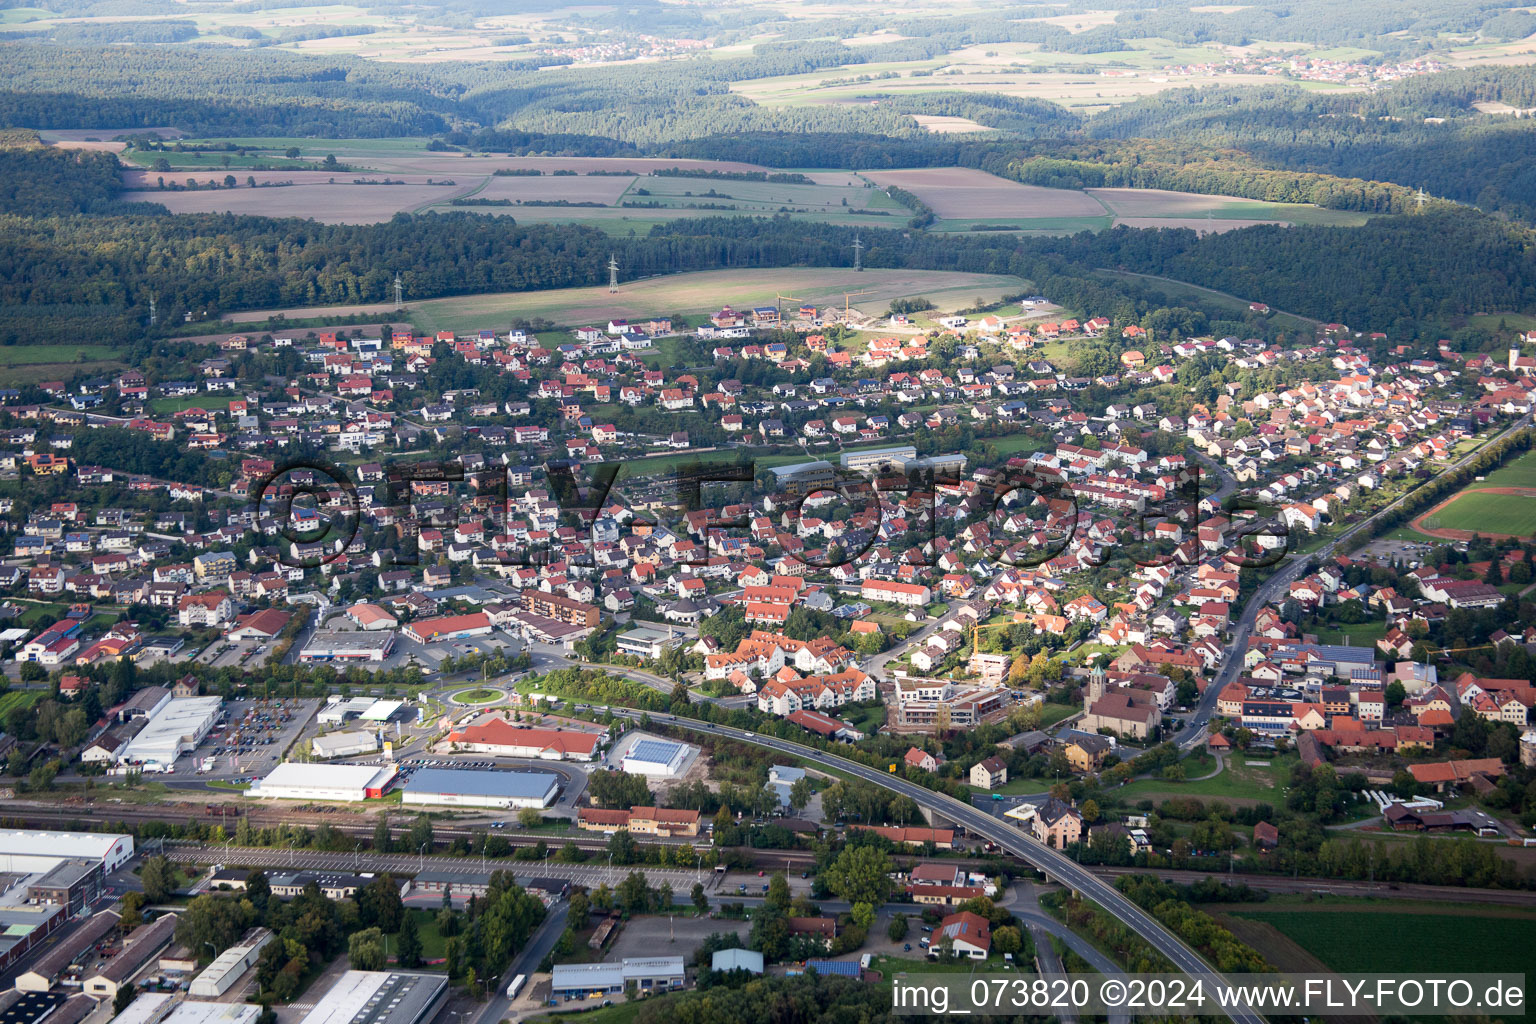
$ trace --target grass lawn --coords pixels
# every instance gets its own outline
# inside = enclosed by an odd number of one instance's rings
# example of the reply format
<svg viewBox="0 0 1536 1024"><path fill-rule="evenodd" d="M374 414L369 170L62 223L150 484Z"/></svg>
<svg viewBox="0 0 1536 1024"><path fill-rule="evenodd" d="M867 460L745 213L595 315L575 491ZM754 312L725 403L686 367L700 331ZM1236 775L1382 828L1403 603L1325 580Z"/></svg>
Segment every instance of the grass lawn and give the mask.
<svg viewBox="0 0 1536 1024"><path fill-rule="evenodd" d="M895 973L930 974L996 974L1002 970L1003 962L1000 955L985 961L961 960L949 963L943 963L926 959L912 959L888 956L877 956L872 959L871 968L881 972L886 978ZM917 941L909 936L915 953L918 949Z"/></svg>
<svg viewBox="0 0 1536 1024"><path fill-rule="evenodd" d="M1536 915L1479 913L1470 908L1447 905L1441 913L1402 912L1386 904L1364 905L1344 903L1336 906L1329 904L1307 910L1254 908L1233 911L1231 916L1265 922L1336 970L1343 973L1436 971L1451 974L1463 972L1528 972L1531 949L1536 948Z"/></svg>
<svg viewBox="0 0 1536 1024"><path fill-rule="evenodd" d="M153 399L148 403L150 411L159 414L173 414L191 408L199 408L209 411L228 409L229 399L208 395L191 395L188 396L164 397Z"/></svg>
<svg viewBox="0 0 1536 1024"><path fill-rule="evenodd" d="M1148 798L1155 800L1183 796L1241 799L1278 804L1282 799L1291 768L1297 759L1293 754L1268 759L1258 755L1250 756L1238 752L1226 758L1226 770L1212 778L1188 782L1173 782L1160 779L1140 780L1110 792L1118 799L1133 801ZM1200 775L1210 770L1208 766L1198 771L1186 769L1187 775ZM1249 761L1268 761L1267 765L1245 763Z"/></svg>
<svg viewBox="0 0 1536 1024"><path fill-rule="evenodd" d="M1527 537L1536 532L1536 502L1528 495L1490 493L1486 491L1467 491L1426 520L1426 527L1462 530Z"/></svg>
<svg viewBox="0 0 1536 1024"><path fill-rule="evenodd" d="M1081 707L1075 704L1061 704L1046 702L1041 706L1042 714L1040 729L1045 730L1081 711Z"/></svg>
<svg viewBox="0 0 1536 1024"><path fill-rule="evenodd" d="M445 954L446 938L439 933L436 923L436 916L440 908L436 907L430 909L412 908L407 911L415 916L422 947L422 958L429 964L433 961L444 959ZM398 947L398 937L391 937L391 945Z"/></svg>
<svg viewBox="0 0 1536 1024"><path fill-rule="evenodd" d="M1355 646L1374 646L1377 641L1384 636L1388 628L1387 623L1383 620L1360 623L1312 627L1305 631L1315 633L1319 642L1326 645L1343 645L1347 634L1349 644Z"/></svg>
<svg viewBox="0 0 1536 1024"><path fill-rule="evenodd" d="M1489 487L1529 487L1536 488L1536 451L1529 451L1498 469L1488 474L1478 486Z"/></svg>
<svg viewBox="0 0 1536 1024"><path fill-rule="evenodd" d="M21 626L34 627L46 622L51 622L62 616L65 610L64 606L55 604L37 604L29 607L20 615L17 621Z"/></svg>
<svg viewBox="0 0 1536 1024"><path fill-rule="evenodd" d="M984 439L983 443L992 444L997 450L999 455L1010 456L1034 452L1045 447L1047 443L1024 433L1011 436Z"/></svg>
<svg viewBox="0 0 1536 1024"><path fill-rule="evenodd" d="M884 705L874 707L858 708L850 710L844 710L839 717L848 722L860 731L872 735L877 727L886 723L887 713Z"/></svg>
<svg viewBox="0 0 1536 1024"><path fill-rule="evenodd" d="M1498 330L1523 331L1536 330L1536 316L1518 313L1499 313L1473 316L1468 319L1468 325L1492 331Z"/></svg>
<svg viewBox="0 0 1536 1024"><path fill-rule="evenodd" d="M118 353L113 347L105 345L86 344L82 345L14 345L0 346L0 366L16 366L38 364L75 363L91 360L112 360Z"/></svg>
<svg viewBox="0 0 1536 1024"><path fill-rule="evenodd" d="M453 699L461 703L472 704L490 703L502 698L503 694L499 691L486 688L474 688L456 692L452 695Z"/></svg>

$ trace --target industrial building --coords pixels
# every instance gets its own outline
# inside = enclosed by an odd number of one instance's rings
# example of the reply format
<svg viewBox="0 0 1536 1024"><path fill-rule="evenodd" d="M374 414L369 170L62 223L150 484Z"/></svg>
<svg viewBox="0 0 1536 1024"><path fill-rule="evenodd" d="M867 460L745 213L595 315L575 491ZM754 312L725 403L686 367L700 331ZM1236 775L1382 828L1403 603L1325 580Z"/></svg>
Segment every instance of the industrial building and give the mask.
<svg viewBox="0 0 1536 1024"><path fill-rule="evenodd" d="M14 987L19 991L43 993L49 991L60 976L76 961L117 928L120 918L116 912L103 911L94 914L40 958L26 971L17 976Z"/></svg>
<svg viewBox="0 0 1536 1024"><path fill-rule="evenodd" d="M256 962L261 950L274 937L267 928L251 928L237 944L226 949L202 972L194 979L188 991L193 998L216 999L224 995Z"/></svg>
<svg viewBox="0 0 1536 1024"><path fill-rule="evenodd" d="M147 770L165 770L171 768L179 757L192 751L207 736L219 719L223 702L221 697L172 698L149 718L142 730L125 745L118 755L119 763L140 766Z"/></svg>
<svg viewBox="0 0 1536 1024"><path fill-rule="evenodd" d="M629 984L642 994L682 988L687 982L683 956L647 958L625 958L618 963L554 964L551 985L551 995L556 998L578 998L624 992Z"/></svg>
<svg viewBox="0 0 1536 1024"><path fill-rule="evenodd" d="M382 798L397 774L394 766L283 763L249 788L244 795L251 798L313 800L352 802Z"/></svg>
<svg viewBox="0 0 1536 1024"><path fill-rule="evenodd" d="M489 771L424 768L415 772L403 787L403 803L407 805L434 805L503 808L543 808L552 804L557 795L559 777L547 772Z"/></svg>
<svg viewBox="0 0 1536 1024"><path fill-rule="evenodd" d="M629 750L624 754L621 765L623 771L648 776L670 776L678 774L688 759L692 749L688 745L659 739L642 738L635 741Z"/></svg>
<svg viewBox="0 0 1536 1024"><path fill-rule="evenodd" d="M713 951L710 970L718 972L734 970L743 970L755 975L761 975L764 971L764 957L762 953L738 948Z"/></svg>
<svg viewBox="0 0 1536 1024"><path fill-rule="evenodd" d="M120 834L42 831L38 830L0 830L0 872L16 874L30 874L49 871L60 861L70 859L94 860L99 862L104 872L111 873L132 858L134 851L133 836Z"/></svg>
<svg viewBox="0 0 1536 1024"><path fill-rule="evenodd" d="M174 1000L170 995L158 993L142 993L121 1013L111 1020L110 1024L253 1024L263 1009L258 1005L246 1003L222 1003Z"/></svg>
<svg viewBox="0 0 1536 1024"><path fill-rule="evenodd" d="M299 660L303 662L382 662L392 653L395 641L394 631L320 631L316 630L299 651Z"/></svg>
<svg viewBox="0 0 1536 1024"><path fill-rule="evenodd" d="M124 939L123 948L94 974L84 979L83 990L85 994L98 999L115 999L119 988L126 984L158 954L172 940L177 922L176 914L165 914L151 922L138 927Z"/></svg>
<svg viewBox="0 0 1536 1024"><path fill-rule="evenodd" d="M352 756L377 752L380 748L379 738L374 732L363 730L356 730L312 737L311 743L314 756L323 759Z"/></svg>
<svg viewBox="0 0 1536 1024"><path fill-rule="evenodd" d="M446 976L392 971L349 971L341 976L302 1019L301 1024L425 1024L439 1013L447 997L448 983Z"/></svg>

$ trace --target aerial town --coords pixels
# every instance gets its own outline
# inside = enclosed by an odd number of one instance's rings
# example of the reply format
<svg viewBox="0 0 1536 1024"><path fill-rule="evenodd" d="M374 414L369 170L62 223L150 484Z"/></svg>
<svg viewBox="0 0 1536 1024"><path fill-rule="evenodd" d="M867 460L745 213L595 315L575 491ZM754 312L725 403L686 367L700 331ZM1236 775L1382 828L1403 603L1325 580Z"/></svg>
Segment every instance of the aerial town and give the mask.
<svg viewBox="0 0 1536 1024"><path fill-rule="evenodd" d="M1058 894L1049 927L1015 916L1034 869L1008 855L1024 842L1083 864L1354 877L1324 826L1353 821L1373 835L1459 834L1485 841L1463 884L1531 884L1531 867L1497 852L1536 845L1509 787L1536 767L1534 628L1501 614L1534 583L1530 533L1457 531L1444 502L1398 509L1423 480L1481 481L1531 419L1536 335L1516 337L1502 360L1443 347L1435 358L1407 358L1389 337L1328 323L1287 343L1164 332L1023 294L972 313L863 312L852 305L721 307L713 315L422 335L390 325L227 336L195 360L3 394L5 468L28 488L9 492L3 743L13 782L5 847L8 1005L25 1020L192 1024L354 1021L424 1024L445 1008L486 1021L689 989L727 971L876 975L902 964L969 959L1008 969L1092 913ZM1238 808L1178 795L1195 776L1227 778ZM1090 375L1065 345L1117 351ZM1378 870L1422 882L1406 858ZM848 769L908 786L893 794Z"/></svg>

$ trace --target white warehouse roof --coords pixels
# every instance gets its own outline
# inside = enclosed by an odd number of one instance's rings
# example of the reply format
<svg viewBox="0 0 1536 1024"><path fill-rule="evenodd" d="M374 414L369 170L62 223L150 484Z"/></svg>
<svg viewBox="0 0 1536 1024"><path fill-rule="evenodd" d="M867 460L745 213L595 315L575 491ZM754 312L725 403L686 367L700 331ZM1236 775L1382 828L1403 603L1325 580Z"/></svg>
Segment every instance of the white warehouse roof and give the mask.
<svg viewBox="0 0 1536 1024"><path fill-rule="evenodd" d="M183 753L188 752L209 730L220 712L223 701L220 696L172 699L164 705L128 743L119 756L119 761L151 763L169 766Z"/></svg>
<svg viewBox="0 0 1536 1024"><path fill-rule="evenodd" d="M301 763L283 763L246 791L246 796L275 798L361 800L368 789L378 789L388 784L397 770L391 766Z"/></svg>

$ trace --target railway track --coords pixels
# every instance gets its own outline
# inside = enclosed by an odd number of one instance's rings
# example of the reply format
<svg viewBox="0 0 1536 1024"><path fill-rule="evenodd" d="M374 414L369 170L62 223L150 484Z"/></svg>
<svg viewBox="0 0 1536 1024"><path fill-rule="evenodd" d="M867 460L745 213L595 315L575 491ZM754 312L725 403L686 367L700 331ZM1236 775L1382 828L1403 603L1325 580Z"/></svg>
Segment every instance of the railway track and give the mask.
<svg viewBox="0 0 1536 1024"><path fill-rule="evenodd" d="M1529 906L1533 895L1527 890L1486 889L1250 874L1228 876L1191 870L1101 866L1088 868L1094 874L1109 881L1125 875L1151 874L1177 884L1192 884L1214 878L1276 893L1383 898ZM32 805L12 800L0 822L3 827L37 827L87 831L104 822L119 821L129 823L194 821L229 825L238 818L207 818L205 804L151 805L88 804L78 805ZM325 825L344 835L371 842L377 822L371 815L340 811L311 811L252 805L243 814L253 827L270 828L281 826L312 828ZM530 833L510 829L498 832L512 847L532 846L542 841L554 847L570 842L585 852L606 850L608 837L574 830L566 834ZM816 861L811 851L743 848L739 851L754 865L767 869L782 868L792 873L810 869ZM434 836L439 844L487 834L484 824L434 822ZM994 869L996 860L957 858L949 863L969 869ZM409 833L409 820L390 823L393 838Z"/></svg>

